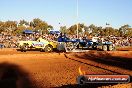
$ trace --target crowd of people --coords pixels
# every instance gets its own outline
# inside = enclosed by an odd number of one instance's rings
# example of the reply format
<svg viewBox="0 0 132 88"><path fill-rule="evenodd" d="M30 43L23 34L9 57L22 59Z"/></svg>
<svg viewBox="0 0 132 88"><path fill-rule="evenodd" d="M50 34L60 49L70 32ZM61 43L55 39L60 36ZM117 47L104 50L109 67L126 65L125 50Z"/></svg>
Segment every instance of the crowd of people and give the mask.
<svg viewBox="0 0 132 88"><path fill-rule="evenodd" d="M14 35L0 34L0 48L5 48L3 47L8 48L17 48L18 47L17 43L20 41L37 41L38 38L41 37L47 40L53 41L57 41L57 39L59 35L57 34L52 35L54 34L45 34L41 35L38 33L34 33L36 34L26 34L18 35Z"/></svg>
<svg viewBox="0 0 132 88"><path fill-rule="evenodd" d="M116 47L117 46L121 47L124 46L132 46L132 38L128 37L127 38L121 37L113 37L109 40L112 40Z"/></svg>
<svg viewBox="0 0 132 88"><path fill-rule="evenodd" d="M8 48L15 48L19 47L17 45L18 41L25 41L30 40L35 41L40 37L41 37L47 40L54 41L58 41L59 36L63 37L64 36L68 37L70 40L74 40L78 38L77 37L76 35L72 35L60 34L62 35L58 34L46 34L40 35L39 33L35 33L33 34L26 34L18 35L14 35L0 34L0 47L3 48L3 47ZM104 40L107 40L112 42L115 46L120 46L118 47L125 46L132 46L132 38L117 37L113 36L105 37L99 36L102 38L104 38ZM88 40L92 39L93 36L88 36L84 35L86 36L79 36L79 38L80 40L85 39L90 39Z"/></svg>

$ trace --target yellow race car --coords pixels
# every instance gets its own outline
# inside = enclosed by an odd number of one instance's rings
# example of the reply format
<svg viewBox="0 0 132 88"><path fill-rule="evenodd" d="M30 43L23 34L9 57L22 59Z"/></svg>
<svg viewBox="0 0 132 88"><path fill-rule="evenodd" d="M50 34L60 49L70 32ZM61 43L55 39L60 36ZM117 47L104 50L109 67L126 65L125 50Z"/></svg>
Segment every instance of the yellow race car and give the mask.
<svg viewBox="0 0 132 88"><path fill-rule="evenodd" d="M27 41L20 41L18 42L18 46L22 52L25 52L30 49L39 49L40 51L51 52L54 50L52 49L57 49L57 42L56 41L52 41L46 40L42 38L38 38L37 41L29 41L31 40Z"/></svg>

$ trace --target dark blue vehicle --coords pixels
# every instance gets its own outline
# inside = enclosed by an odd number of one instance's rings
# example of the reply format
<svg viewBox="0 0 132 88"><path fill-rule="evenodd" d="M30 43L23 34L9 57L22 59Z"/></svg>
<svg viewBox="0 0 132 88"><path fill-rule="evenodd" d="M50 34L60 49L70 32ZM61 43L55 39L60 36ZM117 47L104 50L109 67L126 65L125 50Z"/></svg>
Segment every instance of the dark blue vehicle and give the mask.
<svg viewBox="0 0 132 88"><path fill-rule="evenodd" d="M52 31L48 32L51 34L60 34L60 31Z"/></svg>
<svg viewBox="0 0 132 88"><path fill-rule="evenodd" d="M3 44L0 44L0 47L1 49L5 47L4 46Z"/></svg>
<svg viewBox="0 0 132 88"><path fill-rule="evenodd" d="M102 47L100 48L105 51L109 51L113 50L112 42L107 41L103 42L98 42L100 41L95 42L91 40L87 39L83 38L85 39L70 39L65 36L62 36L62 35L58 38L58 42L64 42L65 44L65 49L68 50L83 49L94 49L95 51L98 47Z"/></svg>

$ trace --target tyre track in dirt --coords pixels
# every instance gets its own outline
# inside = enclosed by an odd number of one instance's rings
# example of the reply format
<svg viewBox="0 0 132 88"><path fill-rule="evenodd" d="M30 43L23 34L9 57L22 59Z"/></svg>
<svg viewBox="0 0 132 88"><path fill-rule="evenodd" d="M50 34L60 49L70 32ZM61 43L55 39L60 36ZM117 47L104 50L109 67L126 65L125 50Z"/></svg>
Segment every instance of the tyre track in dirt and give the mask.
<svg viewBox="0 0 132 88"><path fill-rule="evenodd" d="M84 88L88 88L86 87L95 88L131 88L132 87L132 83L130 80L130 82L131 83L124 84L120 84L116 83L112 84L92 84L84 85L80 86L80 85L71 86L71 88L77 88L75 87ZM93 64L89 64L91 63L87 61L85 63L84 61L77 58L74 58L69 56L65 53L64 55L66 59L67 59L80 63L85 65L94 67L95 68L104 70L108 72L110 72L110 74L114 74L114 75L118 74L119 75L124 75L122 73L109 69L107 69L103 67ZM130 79L131 81L132 79L132 76L130 76ZM98 75L98 73L93 73L96 74ZM108 75L107 72L106 75ZM90 74L85 74L88 75Z"/></svg>
<svg viewBox="0 0 132 88"><path fill-rule="evenodd" d="M121 74L120 72L116 72L116 70L110 70L108 67L108 69L99 65L95 63L90 62L90 60L86 60L78 58L74 56L72 56L72 53L55 53L57 52L47 53L43 52L35 51L19 52L15 50L2 50L0 53L1 57L0 58L0 62L8 61L9 63L13 63L19 65L27 72L29 73L29 79L31 78L34 84L34 86L38 86L38 88L41 88L40 85L44 88L50 87L65 88L77 88L80 86L76 85L76 78L77 78L79 74L78 70L79 66L83 66L93 71L97 74L99 74L96 72L100 71L105 74ZM97 85L97 87L99 87L104 85ZM87 87L83 87L81 88L85 88ZM96 87L92 87L92 88L96 88ZM80 55L81 57L81 54L77 54ZM95 86L93 85L92 85L90 86ZM108 87L107 87L105 88L110 88ZM125 88L130 88L128 87L127 87ZM36 81L36 85L35 83ZM88 86L87 88L89 88Z"/></svg>
<svg viewBox="0 0 132 88"><path fill-rule="evenodd" d="M74 59L67 56L69 55L64 54L65 58L66 58L70 60L78 62L86 65L96 67L94 68L105 70L114 74L116 74L121 75L121 73L107 69L100 66L94 65L80 60Z"/></svg>
<svg viewBox="0 0 132 88"><path fill-rule="evenodd" d="M103 69L112 73L117 74L124 74L132 76L132 71L131 69L132 65L131 63L132 59L132 55L131 57L132 52L131 51L129 52L125 51L127 52L122 51L120 52L116 51L118 52L105 52L101 51L103 52L97 51L88 51L90 52L80 53L65 53L64 57L77 62L86 64L90 66L90 65L97 68Z"/></svg>

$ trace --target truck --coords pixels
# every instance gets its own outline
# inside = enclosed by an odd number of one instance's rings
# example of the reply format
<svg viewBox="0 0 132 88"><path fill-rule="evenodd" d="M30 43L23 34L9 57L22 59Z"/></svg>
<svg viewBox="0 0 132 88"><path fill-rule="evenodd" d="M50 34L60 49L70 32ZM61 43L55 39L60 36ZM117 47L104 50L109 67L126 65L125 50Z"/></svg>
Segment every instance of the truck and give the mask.
<svg viewBox="0 0 132 88"><path fill-rule="evenodd" d="M63 43L63 47L66 52L72 52L74 50L78 50L76 49L81 50L79 49L84 50L89 50L90 49L95 50L100 49L104 51L111 51L115 49L112 42L108 41L100 41L99 37L94 37L91 39L71 39L65 38L61 40L63 41L60 41L62 46ZM63 50L62 48L61 50Z"/></svg>

